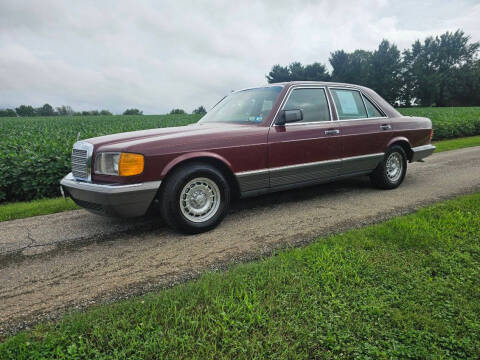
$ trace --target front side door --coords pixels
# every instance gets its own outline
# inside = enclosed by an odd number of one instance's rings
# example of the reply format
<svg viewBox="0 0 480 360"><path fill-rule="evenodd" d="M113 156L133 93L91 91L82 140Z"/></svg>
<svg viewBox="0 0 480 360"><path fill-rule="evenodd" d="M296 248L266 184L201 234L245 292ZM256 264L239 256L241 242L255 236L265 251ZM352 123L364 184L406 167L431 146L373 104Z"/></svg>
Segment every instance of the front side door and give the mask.
<svg viewBox="0 0 480 360"><path fill-rule="evenodd" d="M361 173L366 173L375 169L378 164L382 159L386 145L391 137L392 133L390 121L373 102L358 90L351 88L343 88L329 87L336 110L341 131L341 135L340 139L342 152L342 160L341 175L347 175Z"/></svg>
<svg viewBox="0 0 480 360"><path fill-rule="evenodd" d="M340 129L332 119L330 106L327 100L326 89L322 87L293 87L288 94L274 121L283 114L283 110L303 110L303 121L281 125L273 125L270 129L268 137L268 157L270 184L272 188L295 184L319 182L338 176L341 161L340 136Z"/></svg>

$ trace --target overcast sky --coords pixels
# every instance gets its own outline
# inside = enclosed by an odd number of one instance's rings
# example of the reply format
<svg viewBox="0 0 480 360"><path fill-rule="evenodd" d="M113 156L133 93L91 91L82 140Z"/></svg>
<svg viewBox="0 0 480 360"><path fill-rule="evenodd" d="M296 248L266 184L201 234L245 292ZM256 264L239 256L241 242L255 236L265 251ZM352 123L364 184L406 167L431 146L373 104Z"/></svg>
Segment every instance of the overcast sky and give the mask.
<svg viewBox="0 0 480 360"><path fill-rule="evenodd" d="M480 41L480 0L431 1L389 0L345 1L340 0L316 1L273 0L269 1L132 1L0 0L0 108L29 104L40 106L47 102L54 106L70 105L76 110L106 109L119 114L126 108L136 107L148 114L166 113L173 108L182 108L189 112L200 105L210 107L231 90L264 84L266 75L275 63L285 65L293 61L327 63L330 52L341 49L352 51L359 48L373 50L384 37L404 49L415 40L461 28L476 41Z"/></svg>

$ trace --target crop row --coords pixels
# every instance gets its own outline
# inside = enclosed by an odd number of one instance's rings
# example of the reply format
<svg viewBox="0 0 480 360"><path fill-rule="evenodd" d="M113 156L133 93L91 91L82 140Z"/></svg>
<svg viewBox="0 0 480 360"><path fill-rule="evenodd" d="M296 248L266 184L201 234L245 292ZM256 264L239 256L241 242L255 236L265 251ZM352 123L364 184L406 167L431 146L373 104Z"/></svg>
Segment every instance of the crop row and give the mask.
<svg viewBox="0 0 480 360"><path fill-rule="evenodd" d="M59 196L59 180L70 171L70 163L71 149L79 132L81 138L86 138L122 132L154 128L186 125L199 119L200 115L154 115L150 116L105 116L29 118L5 118L0 120L0 202L8 202L28 200L46 197ZM480 106L469 108L421 108L401 109L402 114L416 116L423 116L431 118L434 125L435 135L435 140L480 134Z"/></svg>
<svg viewBox="0 0 480 360"><path fill-rule="evenodd" d="M154 128L186 125L197 120L200 115L162 115L144 116L100 116L13 118L4 118L0 120L0 202L9 202L59 196L59 180L70 171L71 163L71 150L79 132L82 139L122 132Z"/></svg>

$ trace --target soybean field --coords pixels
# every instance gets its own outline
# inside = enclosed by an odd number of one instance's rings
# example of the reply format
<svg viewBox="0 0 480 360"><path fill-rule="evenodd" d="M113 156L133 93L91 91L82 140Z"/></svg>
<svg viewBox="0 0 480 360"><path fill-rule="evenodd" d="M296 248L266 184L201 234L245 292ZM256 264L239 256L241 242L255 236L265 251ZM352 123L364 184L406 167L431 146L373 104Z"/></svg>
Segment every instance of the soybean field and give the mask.
<svg viewBox="0 0 480 360"><path fill-rule="evenodd" d="M122 132L146 129L186 125L197 121L201 115L180 115L98 116L71 116L0 118L0 203L30 200L39 198L59 196L59 180L70 171L70 163L71 149L79 132L82 139ZM476 135L480 135L480 107L459 107L455 108L410 108L398 109L404 115L429 117L433 123L435 140Z"/></svg>

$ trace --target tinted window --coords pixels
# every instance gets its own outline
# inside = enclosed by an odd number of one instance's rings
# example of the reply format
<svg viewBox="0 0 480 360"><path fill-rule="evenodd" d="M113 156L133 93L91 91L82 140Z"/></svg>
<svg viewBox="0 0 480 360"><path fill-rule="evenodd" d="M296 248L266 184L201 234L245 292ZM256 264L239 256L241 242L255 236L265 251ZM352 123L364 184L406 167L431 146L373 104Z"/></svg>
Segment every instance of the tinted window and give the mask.
<svg viewBox="0 0 480 360"><path fill-rule="evenodd" d="M366 110L361 96L359 92L354 90L331 89L332 96L334 100L336 107L339 119L341 120L363 118L367 118Z"/></svg>
<svg viewBox="0 0 480 360"><path fill-rule="evenodd" d="M376 106L371 103L369 99L364 96L363 98L364 98L365 103L368 115L368 117L381 117L385 116L376 108Z"/></svg>
<svg viewBox="0 0 480 360"><path fill-rule="evenodd" d="M330 117L328 105L324 89L313 88L309 89L303 88L305 89L294 89L290 95L283 109L286 110L292 110L301 109L303 112L303 118L302 122L330 121Z"/></svg>

